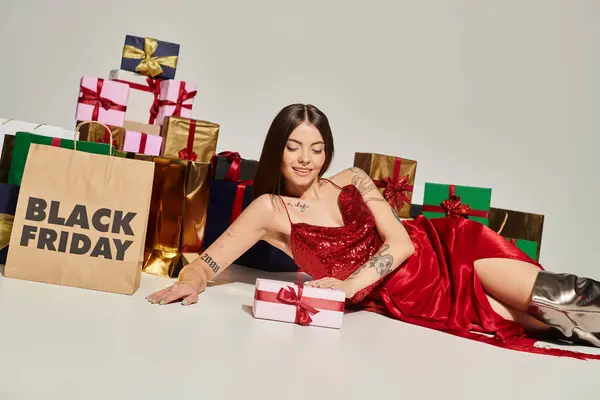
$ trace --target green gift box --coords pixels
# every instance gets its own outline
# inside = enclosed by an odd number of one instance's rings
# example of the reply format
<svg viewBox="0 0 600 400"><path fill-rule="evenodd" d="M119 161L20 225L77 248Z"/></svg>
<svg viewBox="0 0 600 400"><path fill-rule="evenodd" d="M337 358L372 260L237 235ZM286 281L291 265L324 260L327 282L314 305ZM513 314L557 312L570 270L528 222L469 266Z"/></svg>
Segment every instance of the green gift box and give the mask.
<svg viewBox="0 0 600 400"><path fill-rule="evenodd" d="M489 225L489 215L491 204L492 189L479 187L454 185L431 183L425 183L424 190L424 198L422 211L422 215L428 218L440 218L453 215L461 216L481 223L487 226Z"/></svg>
<svg viewBox="0 0 600 400"><path fill-rule="evenodd" d="M517 239L505 237L505 238L529 256L533 261L538 261L539 253L539 243L523 239Z"/></svg>
<svg viewBox="0 0 600 400"><path fill-rule="evenodd" d="M8 179L8 184L20 185L26 163L29 150L31 144L39 144L64 148L74 150L74 140L63 139L46 136L25 132L17 132L14 139L12 154ZM89 153L110 155L112 146L108 144L79 141L77 141L76 150Z"/></svg>

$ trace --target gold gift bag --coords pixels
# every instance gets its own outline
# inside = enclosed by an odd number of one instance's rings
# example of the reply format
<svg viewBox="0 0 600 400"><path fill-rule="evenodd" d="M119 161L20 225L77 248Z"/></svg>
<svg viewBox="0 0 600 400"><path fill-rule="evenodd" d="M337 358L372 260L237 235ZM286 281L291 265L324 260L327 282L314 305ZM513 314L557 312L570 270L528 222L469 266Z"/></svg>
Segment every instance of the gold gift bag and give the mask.
<svg viewBox="0 0 600 400"><path fill-rule="evenodd" d="M210 163L189 162L186 180L185 203L183 216L182 249L182 253L201 253L202 247L207 215L211 167Z"/></svg>
<svg viewBox="0 0 600 400"><path fill-rule="evenodd" d="M207 213L211 164L171 159L164 157L155 157L154 161L156 165L146 244L144 272L165 277L177 277L183 265L181 258L184 253L197 255L202 248Z"/></svg>
<svg viewBox="0 0 600 400"><path fill-rule="evenodd" d="M23 175L4 273L6 277L126 294L133 294L139 287L151 194L154 165L146 162L78 151L52 146L31 144Z"/></svg>
<svg viewBox="0 0 600 400"><path fill-rule="evenodd" d="M495 208L490 208L489 219L489 227L504 237L516 240L523 240L538 243L535 257L531 257L537 262L539 259L542 241L544 221L544 215L505 209Z"/></svg>
<svg viewBox="0 0 600 400"><path fill-rule="evenodd" d="M364 170L371 178L380 190L385 198L400 218L410 218L411 203L416 173L417 161L406 159L375 153L355 153L354 162L353 166Z"/></svg>
<svg viewBox="0 0 600 400"><path fill-rule="evenodd" d="M163 145L162 152L163 156L168 157L194 161L205 163L209 163L216 151L219 131L219 125L211 122L171 116L164 119L161 134L163 137Z"/></svg>
<svg viewBox="0 0 600 400"><path fill-rule="evenodd" d="M166 277L176 276L180 258L181 231L185 194L185 185L187 162L163 157L153 157L155 168L148 224L148 228L145 245L144 260L143 272Z"/></svg>

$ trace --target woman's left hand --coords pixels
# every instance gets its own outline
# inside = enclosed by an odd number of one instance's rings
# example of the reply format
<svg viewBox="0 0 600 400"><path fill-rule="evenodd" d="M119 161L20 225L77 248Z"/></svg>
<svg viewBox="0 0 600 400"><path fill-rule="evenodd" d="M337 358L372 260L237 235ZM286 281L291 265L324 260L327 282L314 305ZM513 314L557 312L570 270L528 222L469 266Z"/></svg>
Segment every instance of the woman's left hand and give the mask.
<svg viewBox="0 0 600 400"><path fill-rule="evenodd" d="M358 290L354 287L350 281L344 281L329 277L307 282L304 284L307 286L322 288L329 288L343 291L346 295L346 298L350 298L354 296Z"/></svg>

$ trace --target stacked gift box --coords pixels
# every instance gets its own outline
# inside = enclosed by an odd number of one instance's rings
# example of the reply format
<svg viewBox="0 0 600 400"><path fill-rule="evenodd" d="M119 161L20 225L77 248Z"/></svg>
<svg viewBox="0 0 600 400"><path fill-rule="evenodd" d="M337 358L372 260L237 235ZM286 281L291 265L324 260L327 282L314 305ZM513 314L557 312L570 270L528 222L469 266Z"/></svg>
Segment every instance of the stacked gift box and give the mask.
<svg viewBox="0 0 600 400"><path fill-rule="evenodd" d="M199 256L252 201L252 183L256 170L257 161L241 159L238 153L226 152L216 155L220 126L212 122L193 118L192 113L197 91L194 83L176 79L180 48L178 44L155 39L127 35L123 47L120 68L110 71L106 77L83 76L80 80L74 120L75 132L47 125L0 119L0 136L3 146L0 161L0 191L7 197L0 212L10 214L16 205L18 192L31 143L54 146L154 163L154 178L143 263L143 272L175 278L183 266ZM281 251L264 242L259 242L237 260L238 264L268 270L297 270L297 266Z"/></svg>
<svg viewBox="0 0 600 400"><path fill-rule="evenodd" d="M217 152L220 124L193 118L193 105L199 91L194 83L176 79L180 48L177 44L151 38L127 35L122 50L120 67L109 72L106 77L82 76L73 121L77 132L47 125L0 119L0 139L2 146L0 162L0 189L6 196L0 212L9 215L15 204L30 144L38 144L62 147L90 153L129 158L155 163L155 171L143 266L145 272L174 278L185 263L190 262L215 241L253 200L252 187L258 161L243 158L236 152ZM354 166L362 169L370 176L396 214L403 219L424 215L429 218L445 217L450 215L472 219L490 227L528 254L534 261L539 259L544 215L492 208L492 189L455 184L426 183L422 205L413 202L417 163L414 159L374 153L355 153ZM237 264L273 271L295 271L299 268L287 255L262 240L236 260Z"/></svg>
<svg viewBox="0 0 600 400"><path fill-rule="evenodd" d="M539 261L542 238L544 215L492 207L492 188L463 185L452 183L448 184L425 182L422 204L414 203L412 194L416 179L417 161L385 154L355 152L353 166L361 169L369 175L385 199L400 219L414 219L421 215L428 218L457 217L467 218L483 224L501 235L535 261Z"/></svg>

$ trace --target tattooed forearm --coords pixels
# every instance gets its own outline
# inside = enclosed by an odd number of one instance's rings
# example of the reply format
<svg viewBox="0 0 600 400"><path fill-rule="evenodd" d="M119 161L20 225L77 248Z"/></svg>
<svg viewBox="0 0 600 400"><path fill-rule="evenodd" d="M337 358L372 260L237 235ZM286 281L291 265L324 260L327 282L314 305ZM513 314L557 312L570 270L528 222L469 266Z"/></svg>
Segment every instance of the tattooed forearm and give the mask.
<svg viewBox="0 0 600 400"><path fill-rule="evenodd" d="M385 199L380 197L370 197L365 200L365 203L374 202L383 202L387 203Z"/></svg>
<svg viewBox="0 0 600 400"><path fill-rule="evenodd" d="M402 223L402 221L399 216L394 210L395 209L391 209L391 211L394 216L399 223Z"/></svg>
<svg viewBox="0 0 600 400"><path fill-rule="evenodd" d="M389 244L384 244L377 253L374 254L368 262L353 272L349 279L354 278L364 269L369 268L374 268L377 273L378 273L381 278L391 272L393 267L394 261L394 257L390 254L383 254L390 248Z"/></svg>
<svg viewBox="0 0 600 400"><path fill-rule="evenodd" d="M363 195L368 194L371 190L376 189L376 187L371 178L362 170L358 168L351 168L350 170L356 174L352 178L351 182L359 191Z"/></svg>
<svg viewBox="0 0 600 400"><path fill-rule="evenodd" d="M296 204L292 204L289 200L287 203L288 206L297 208L302 212L304 212L309 206L305 203L301 203L299 200Z"/></svg>
<svg viewBox="0 0 600 400"><path fill-rule="evenodd" d="M219 265L206 253L205 253L201 256L201 260L205 262L214 273L216 274L220 269Z"/></svg>

